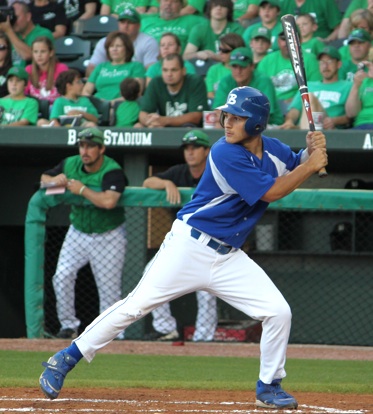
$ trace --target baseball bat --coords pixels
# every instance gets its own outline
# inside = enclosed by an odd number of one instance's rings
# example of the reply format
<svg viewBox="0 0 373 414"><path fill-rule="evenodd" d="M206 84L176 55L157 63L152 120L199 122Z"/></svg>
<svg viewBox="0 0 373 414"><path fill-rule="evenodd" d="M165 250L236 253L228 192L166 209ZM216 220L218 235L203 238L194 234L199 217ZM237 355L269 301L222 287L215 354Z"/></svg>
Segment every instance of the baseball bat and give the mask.
<svg viewBox="0 0 373 414"><path fill-rule="evenodd" d="M281 17L281 21L292 66L299 89L301 97L306 113L309 125L309 131L315 131L315 126L312 114L308 90L307 81L300 40L297 32L295 19L293 15L288 14ZM327 176L326 168L322 168L319 172L319 177L323 177Z"/></svg>

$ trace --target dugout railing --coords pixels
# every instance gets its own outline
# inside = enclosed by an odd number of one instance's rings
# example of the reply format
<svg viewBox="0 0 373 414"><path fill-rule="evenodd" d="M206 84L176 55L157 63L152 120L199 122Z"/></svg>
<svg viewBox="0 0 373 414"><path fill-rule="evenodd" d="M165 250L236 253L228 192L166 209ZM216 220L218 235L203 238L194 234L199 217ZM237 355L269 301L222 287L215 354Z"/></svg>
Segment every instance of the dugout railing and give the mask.
<svg viewBox="0 0 373 414"><path fill-rule="evenodd" d="M302 189L271 205L254 232L250 235L243 248L248 254L264 268L287 299L293 311L293 322L290 343L357 345L373 346L371 328L373 321L371 302L373 287L373 192L358 190L316 190ZM25 227L25 304L27 335L30 339L53 335L58 329L51 281L57 260L59 249L68 225L68 205L82 202L89 205L88 201L68 192L60 195L45 195L45 190L39 190L31 198L27 211ZM172 220L170 213L173 207L167 203L164 192L129 186L119 202L126 208L126 223L128 235L128 247L123 276L123 296L127 295L137 283L147 262L157 249ZM189 295L177 300L171 309L185 330L194 324L196 309L195 296ZM76 301L79 311L90 309L89 313L82 318L86 324L97 315L97 303L91 308L82 298L81 292L85 292L90 301L96 300L89 272L78 276L81 281ZM228 322L241 324L250 319L219 300L218 305L218 316L221 323ZM129 328L126 335L127 339L143 339L144 335L150 328L151 318L147 317ZM193 189L181 189L183 204L192 196Z"/></svg>

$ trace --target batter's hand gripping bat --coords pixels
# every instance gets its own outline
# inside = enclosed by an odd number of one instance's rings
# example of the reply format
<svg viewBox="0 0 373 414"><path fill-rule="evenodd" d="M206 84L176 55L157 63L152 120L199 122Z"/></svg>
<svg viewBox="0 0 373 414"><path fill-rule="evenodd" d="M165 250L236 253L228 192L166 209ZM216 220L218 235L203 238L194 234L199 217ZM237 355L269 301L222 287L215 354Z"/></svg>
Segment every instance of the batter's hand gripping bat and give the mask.
<svg viewBox="0 0 373 414"><path fill-rule="evenodd" d="M299 89L309 124L309 131L315 131L315 127L309 97L306 75L301 46L296 27L294 15L288 14L281 17L282 26L284 31L287 47L295 76ZM326 168L322 168L319 172L319 177L323 177L327 176Z"/></svg>

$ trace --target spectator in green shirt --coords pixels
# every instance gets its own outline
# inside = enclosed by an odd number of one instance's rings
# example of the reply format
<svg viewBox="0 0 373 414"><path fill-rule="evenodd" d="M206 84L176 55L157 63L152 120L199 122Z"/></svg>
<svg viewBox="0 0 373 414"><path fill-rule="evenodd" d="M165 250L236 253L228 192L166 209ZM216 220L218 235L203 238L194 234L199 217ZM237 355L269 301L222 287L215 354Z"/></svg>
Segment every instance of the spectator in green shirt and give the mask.
<svg viewBox="0 0 373 414"><path fill-rule="evenodd" d="M204 17L195 15L181 15L181 10L183 6L182 0L160 0L159 7L159 15L143 15L141 21L141 32L145 33L155 38L159 42L161 37L164 32L171 32L175 34L179 37L183 52L187 43L188 37L193 27L206 20Z"/></svg>
<svg viewBox="0 0 373 414"><path fill-rule="evenodd" d="M368 61L363 62L369 71L367 72L360 70L355 73L353 83L346 105L346 113L349 117L354 118L353 129L373 130L373 63Z"/></svg>
<svg viewBox="0 0 373 414"><path fill-rule="evenodd" d="M356 29L351 32L347 40L351 58L343 62L342 66L339 71L339 78L344 80L353 81L354 79L354 74L357 72L359 63L369 59L369 54L371 46L371 37L369 33L363 29Z"/></svg>
<svg viewBox="0 0 373 414"><path fill-rule="evenodd" d="M279 33L283 31L282 25L280 19L280 5L279 0L262 0L259 4L259 12L260 22L251 25L247 27L243 34L243 38L248 46L252 37L252 33L262 27L266 28L270 33L271 47L268 52L271 52L279 49L277 39Z"/></svg>
<svg viewBox="0 0 373 414"><path fill-rule="evenodd" d="M200 76L186 74L183 59L179 54L170 54L163 59L162 66L162 75L152 79L145 91L140 103L141 109L139 119L140 123L138 126L153 128L164 127L200 127L202 124L202 115L203 111L208 109L206 87L204 81Z"/></svg>
<svg viewBox="0 0 373 414"><path fill-rule="evenodd" d="M288 105L298 91L298 87L292 66L285 38L284 32L280 32L278 39L278 42L280 49L269 54L262 59L257 66L257 70L270 77L276 90L277 99L280 101L282 109L286 114ZM317 59L313 54L306 53L303 57L308 81L317 81L322 80Z"/></svg>
<svg viewBox="0 0 373 414"><path fill-rule="evenodd" d="M31 61L32 57L32 51L31 47L34 40L38 37L45 36L49 38L54 42L54 38L52 32L49 30L33 23L29 7L26 3L17 1L12 4L16 18L15 24L11 25L9 18L4 22L0 23L0 31L4 31L13 46L12 55L13 65L25 67L27 63Z"/></svg>
<svg viewBox="0 0 373 414"><path fill-rule="evenodd" d="M207 88L208 98L212 100L214 97L220 81L224 76L231 74L230 56L232 51L237 48L245 46L243 38L239 35L235 33L228 33L220 38L219 52L221 56L221 62L213 65L208 69L205 79L205 81Z"/></svg>
<svg viewBox="0 0 373 414"><path fill-rule="evenodd" d="M350 126L351 120L346 114L345 105L351 89L351 82L338 79L338 70L341 65L341 57L337 49L331 46L326 46L318 56L320 71L323 78L321 82L309 82L308 86L310 94L310 100L312 111L324 113L322 124L322 129L346 128ZM289 111L286 115L285 123L280 127L283 129L292 129L299 125L300 129L308 129L309 125L300 94L296 94L289 107Z"/></svg>
<svg viewBox="0 0 373 414"><path fill-rule="evenodd" d="M39 119L38 126L52 126L57 127L61 126L62 119L66 116L72 117L80 117L79 126L88 127L92 127L97 126L99 115L97 110L88 97L81 96L83 85L82 77L79 71L74 69L70 69L60 73L56 81L56 87L58 92L61 96L56 99L53 103L49 120L45 119Z"/></svg>
<svg viewBox="0 0 373 414"><path fill-rule="evenodd" d="M251 52L247 47L241 47L231 51L230 64L232 68L232 73L222 78L217 89L213 103L213 108L217 108L225 103L230 91L235 88L241 86L249 86L258 89L267 96L270 103L270 113L269 124L276 125L281 125L283 122L283 116L277 100L275 90L270 78L254 69ZM216 109L217 113L217 119L220 119L220 111ZM215 128L221 128L220 124L218 121Z"/></svg>
<svg viewBox="0 0 373 414"><path fill-rule="evenodd" d="M169 54L174 53L181 54L181 44L180 40L177 35L171 32L165 32L162 36L160 40L159 49L159 56L158 61L153 64L147 69L146 74L146 86L150 83L151 79L152 79L156 76L161 76L162 72L162 62L163 58ZM184 64L187 73L192 74L196 74L196 70L194 65L190 61L185 61Z"/></svg>
<svg viewBox="0 0 373 414"><path fill-rule="evenodd" d="M349 20L350 24L349 26L351 29L346 37L355 29L363 29L370 33L372 39L371 43L371 47L370 54L373 50L373 8L371 12L369 9L358 9L352 13ZM342 46L339 48L339 52L341 55L343 61L351 59L351 56L349 46L347 43L347 39L345 39ZM370 57L368 60L372 61L373 59ZM373 0L372 1L373 6Z"/></svg>
<svg viewBox="0 0 373 414"><path fill-rule="evenodd" d="M300 35L301 45L303 53L312 53L316 56L324 49L325 44L319 39L314 35L317 29L317 23L313 15L309 13L305 13L298 16L296 22Z"/></svg>
<svg viewBox="0 0 373 414"><path fill-rule="evenodd" d="M120 87L121 94L124 100L115 108L115 126L125 128L132 128L138 121L140 111L140 107L138 101L140 94L140 88L139 84L136 79L132 78L126 78L121 82Z"/></svg>
<svg viewBox="0 0 373 414"><path fill-rule="evenodd" d="M342 39L347 38L350 32L353 28L351 24L351 18L353 13L358 10L361 9L369 10L373 14L373 0L351 0L349 5L346 10L343 16L338 33L338 38Z"/></svg>
<svg viewBox="0 0 373 414"><path fill-rule="evenodd" d="M291 14L298 17L301 14L309 13L313 15L318 25L318 28L314 36L322 39L326 42L337 39L340 24L342 17L337 5L336 1L332 0L281 0L281 15Z"/></svg>
<svg viewBox="0 0 373 414"><path fill-rule="evenodd" d="M94 94L99 99L111 101L113 105L117 100L122 100L118 86L123 79L129 77L136 78L140 85L141 92L143 90L145 82L145 68L141 63L132 61L134 50L133 44L130 38L127 34L117 31L113 31L107 37L105 43L106 54L109 61L101 63L95 67L84 86L82 94L86 96L90 96Z"/></svg>
<svg viewBox="0 0 373 414"><path fill-rule="evenodd" d="M27 97L24 93L28 80L28 74L22 67L13 67L8 71L7 78L7 84L9 95L6 97L0 99L0 125L5 126L20 126L35 125L38 117L38 102L33 98Z"/></svg>
<svg viewBox="0 0 373 414"><path fill-rule="evenodd" d="M236 33L242 35L243 33L243 27L238 23L233 21L233 5L232 0L210 0L209 2L207 14L209 20L197 25L192 29L188 38L188 42L183 55L184 60L187 60L196 58L204 60L211 59L216 61L220 61L219 46L219 38L228 33Z"/></svg>
<svg viewBox="0 0 373 414"><path fill-rule="evenodd" d="M253 62L256 67L261 60L267 55L271 47L271 34L269 30L264 26L260 26L255 29L251 33L250 47L253 55Z"/></svg>

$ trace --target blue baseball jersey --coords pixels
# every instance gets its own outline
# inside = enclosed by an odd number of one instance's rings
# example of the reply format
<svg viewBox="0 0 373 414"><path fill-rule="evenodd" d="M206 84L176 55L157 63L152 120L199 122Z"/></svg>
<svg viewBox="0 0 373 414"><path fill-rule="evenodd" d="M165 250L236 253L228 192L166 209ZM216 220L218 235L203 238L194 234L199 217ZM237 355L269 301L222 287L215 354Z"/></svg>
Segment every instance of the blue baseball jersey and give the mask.
<svg viewBox="0 0 373 414"><path fill-rule="evenodd" d="M293 152L289 146L274 138L262 136L263 146L263 155L261 160L240 144L229 144L224 136L212 146L207 162L205 171L190 202L185 205L177 214L178 219L234 247L239 248L243 245L247 237L268 206L261 198L273 185L276 177L285 175L299 165L303 150L298 153Z"/></svg>

